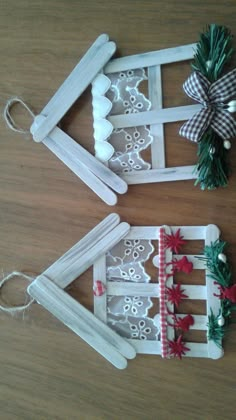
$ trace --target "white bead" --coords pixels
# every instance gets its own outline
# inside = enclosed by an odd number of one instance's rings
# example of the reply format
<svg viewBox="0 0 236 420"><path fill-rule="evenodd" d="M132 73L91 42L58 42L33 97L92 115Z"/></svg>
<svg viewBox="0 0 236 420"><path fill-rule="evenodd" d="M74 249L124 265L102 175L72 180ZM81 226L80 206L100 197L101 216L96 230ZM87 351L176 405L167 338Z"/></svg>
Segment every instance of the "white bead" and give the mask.
<svg viewBox="0 0 236 420"><path fill-rule="evenodd" d="M229 140L225 140L223 144L225 149L229 150L231 147L231 142Z"/></svg>
<svg viewBox="0 0 236 420"><path fill-rule="evenodd" d="M229 102L228 105L228 110L231 114L232 113L236 112L236 100L233 100Z"/></svg>
<svg viewBox="0 0 236 420"><path fill-rule="evenodd" d="M221 253L219 254L218 255L218 259L224 263L226 263L227 259L225 254Z"/></svg>
<svg viewBox="0 0 236 420"><path fill-rule="evenodd" d="M209 70L212 65L212 61L211 60L207 60L206 62L206 66L208 70Z"/></svg>
<svg viewBox="0 0 236 420"><path fill-rule="evenodd" d="M223 316L222 315L218 318L217 322L219 326L223 326L225 324L225 320Z"/></svg>
<svg viewBox="0 0 236 420"><path fill-rule="evenodd" d="M214 154L216 150L214 146L212 146L209 151L212 156Z"/></svg>

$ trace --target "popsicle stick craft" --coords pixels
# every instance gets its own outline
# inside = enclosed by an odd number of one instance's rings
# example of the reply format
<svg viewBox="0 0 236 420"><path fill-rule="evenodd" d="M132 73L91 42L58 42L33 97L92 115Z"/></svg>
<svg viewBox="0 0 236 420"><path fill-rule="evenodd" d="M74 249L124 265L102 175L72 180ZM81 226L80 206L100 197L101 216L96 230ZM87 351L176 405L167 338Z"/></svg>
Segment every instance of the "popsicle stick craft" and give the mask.
<svg viewBox="0 0 236 420"><path fill-rule="evenodd" d="M233 51L230 31L222 26L210 25L206 33L201 35L199 43L116 59L109 61L116 49L114 42L110 42L107 35L100 35L75 68L34 121L31 127L33 139L44 144L108 205L115 205L117 201L116 193L123 194L127 191L127 184L136 184L195 179L202 189L211 189L226 185L229 173L227 154L231 146L230 139L236 135L236 123L232 115L236 110L236 68L222 77L223 69L230 59ZM95 158L56 125L91 82L92 84L92 100L94 124ZM185 93L198 104L163 109L162 98L162 80L161 70L163 65L193 59L193 72L183 85ZM166 167L164 124L188 120L180 129L180 135L198 143L198 160L197 165ZM139 91L139 84L146 79L148 83L148 98ZM143 159L140 153L149 147L151 151L151 164ZM11 128L15 130L9 111L9 102L5 111L5 118Z"/></svg>
<svg viewBox="0 0 236 420"><path fill-rule="evenodd" d="M112 249L95 261L94 266L94 286L97 291L97 282L99 281L98 293L94 294L94 312L95 316L129 341L138 353L156 354L166 358L173 357L200 357L217 359L223 356L222 340L224 333L224 328L236 300L236 290L232 283L232 279L229 266L223 251L225 243L219 240L219 229L214 225L206 226L187 226L177 227L171 226L131 227L126 236ZM197 240L201 240L204 245L204 255L180 254L182 246L186 243L190 244ZM195 314L191 311L182 314L178 309L181 302L187 303L190 308L200 300L206 303L206 309L204 314ZM196 280L189 284L181 284L181 280L176 281L176 275L190 278L194 270L199 274L201 269L205 274L205 284L199 285ZM200 343L185 338L189 331L203 332L204 338ZM151 260L156 268L156 278L151 278L145 268ZM225 274L228 280L224 283ZM232 297L227 300L226 295Z"/></svg>
<svg viewBox="0 0 236 420"><path fill-rule="evenodd" d="M236 69L221 78L224 66L232 56L232 36L227 28L215 25L210 25L206 32L201 35L199 43L181 46L148 53L114 59L107 63L103 71L103 75L99 74L92 83L95 148L95 155L99 160L108 162L108 166L129 184L133 184L196 179L196 183L200 183L202 189L210 189L226 185L229 171L227 164L227 153L231 146L229 139L236 136L236 123L231 113L236 111L236 101L231 99L236 99ZM194 71L183 86L185 93L196 102L192 105L168 108L163 108L162 99L162 65L187 60L193 60L192 66ZM188 120L180 129L180 135L198 143L198 153L199 159L197 165L192 165L176 167L166 167L165 150L164 124ZM151 163L144 161L140 153L147 148L151 148ZM148 83L148 97L139 91L139 85L145 79ZM97 84L102 80L110 87L105 94L97 89ZM106 115L107 124L99 122ZM111 136L109 122L113 128ZM97 127L98 123L100 130L98 136Z"/></svg>
<svg viewBox="0 0 236 420"><path fill-rule="evenodd" d="M114 205L117 201L117 197L115 193L124 194L127 190L127 185L125 181L108 168L102 164L97 159L57 126L61 119L73 104L80 96L108 61L115 52L116 46L114 42L110 42L108 36L104 34L99 36L81 60L41 112L38 116L35 116L33 123L30 129L34 140L37 142L41 142L50 150L67 166L86 184L108 205ZM7 103L4 115L9 126L14 130L23 133L25 132L19 129L15 129L13 120L10 114L9 108L16 102L20 102L32 113L26 105L19 98L14 98Z"/></svg>
<svg viewBox="0 0 236 420"><path fill-rule="evenodd" d="M137 353L156 354L166 358L175 357L202 357L216 359L223 356L222 339L236 302L236 287L232 282L231 270L224 251L226 243L219 239L219 230L215 225L174 227L170 226L131 227L126 223L121 223L118 214L112 214L107 217L60 258L35 279L23 275L27 280L31 282L27 290L31 300L24 306L9 308L0 307L7 312L26 310L34 299L117 368L124 369L127 365L127 359L133 359ZM93 267L94 313L90 312L63 290L91 266ZM204 244L203 254L180 253L184 244L197 240L202 240ZM204 272L205 283L199 285L196 280L182 284L184 277L193 275L194 270ZM190 331L201 331L206 335L202 342L196 342L185 337ZM205 314L194 314L194 303L200 300L206 303ZM187 302L189 310L180 312L179 307L182 302ZM22 274L14 272L0 282L0 287L13 276ZM152 279L146 268L148 264L152 266L155 274Z"/></svg>

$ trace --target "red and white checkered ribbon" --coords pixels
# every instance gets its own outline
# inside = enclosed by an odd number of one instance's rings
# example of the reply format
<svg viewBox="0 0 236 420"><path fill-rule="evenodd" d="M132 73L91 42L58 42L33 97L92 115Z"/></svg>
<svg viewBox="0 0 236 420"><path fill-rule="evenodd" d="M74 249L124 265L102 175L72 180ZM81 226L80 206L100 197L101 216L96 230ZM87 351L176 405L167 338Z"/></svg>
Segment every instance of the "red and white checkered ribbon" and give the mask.
<svg viewBox="0 0 236 420"><path fill-rule="evenodd" d="M167 313L166 309L165 294L166 271L165 250L165 244L164 240L165 234L165 230L162 226L159 231L159 300L160 322L160 326L161 348L161 354L163 358L168 357L168 350L167 327L167 321L166 317Z"/></svg>
<svg viewBox="0 0 236 420"><path fill-rule="evenodd" d="M199 72L194 72L186 81L183 86L184 91L189 97L202 104L203 108L181 127L179 133L182 136L190 140L195 142L199 141L206 130L210 127L223 139L225 140L236 136L236 123L233 117L227 108L226 102L236 96L236 68L215 82L211 84L205 76Z"/></svg>

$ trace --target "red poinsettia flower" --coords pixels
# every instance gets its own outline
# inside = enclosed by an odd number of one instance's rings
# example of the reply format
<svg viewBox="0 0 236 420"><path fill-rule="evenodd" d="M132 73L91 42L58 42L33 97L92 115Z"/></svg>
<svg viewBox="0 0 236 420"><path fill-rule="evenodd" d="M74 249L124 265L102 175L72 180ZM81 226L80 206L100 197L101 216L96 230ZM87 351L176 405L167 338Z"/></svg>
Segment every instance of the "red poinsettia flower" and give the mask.
<svg viewBox="0 0 236 420"><path fill-rule="evenodd" d="M166 287L166 292L167 300L178 307L178 306L180 302L183 298L188 298L188 296L183 293L185 289L181 289L181 285L179 284L175 285L172 285L172 287Z"/></svg>
<svg viewBox="0 0 236 420"><path fill-rule="evenodd" d="M177 357L180 359L182 359L182 355L186 355L186 351L190 351L190 349L183 344L185 343L181 340L183 339L182 335L180 335L177 340L168 341L169 347L169 355L172 356Z"/></svg>
<svg viewBox="0 0 236 420"><path fill-rule="evenodd" d="M183 241L183 236L180 235L180 228L176 231L175 235L174 233L169 234L171 235L165 234L164 239L164 243L165 249L169 248L170 249L175 253L178 254L182 245L183 245L187 242L184 240Z"/></svg>

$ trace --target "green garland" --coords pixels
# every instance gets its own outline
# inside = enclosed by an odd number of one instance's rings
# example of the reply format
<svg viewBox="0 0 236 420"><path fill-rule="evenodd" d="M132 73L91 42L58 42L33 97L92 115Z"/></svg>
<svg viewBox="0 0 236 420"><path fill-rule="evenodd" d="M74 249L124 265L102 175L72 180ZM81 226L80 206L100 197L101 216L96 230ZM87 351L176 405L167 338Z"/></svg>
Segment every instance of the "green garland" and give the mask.
<svg viewBox="0 0 236 420"><path fill-rule="evenodd" d="M232 44L232 35L226 27L213 24L208 27L206 32L201 34L192 65L193 70L201 72L212 83L221 77L224 68L231 58L234 51ZM228 179L230 172L228 166L228 150L224 148L224 144L221 138L212 130L208 129L203 135L198 143L198 162L196 166L197 178L195 185L200 184L201 189L207 189L212 190L221 186L227 186Z"/></svg>
<svg viewBox="0 0 236 420"><path fill-rule="evenodd" d="M209 246L205 246L204 251L204 257L198 257L202 260L205 260L207 269L209 270L209 277L220 286L223 288L229 288L233 285L231 267L226 258L224 251L227 245L227 243L221 240L217 240ZM220 310L218 314L214 314L212 310L208 318L208 331L207 335L209 340L213 340L221 348L221 341L224 336L227 325L231 322L231 315L232 311L236 309L236 305L232 303L228 298L222 298L221 301L221 306ZM219 319L224 319L224 324L222 325L219 324Z"/></svg>

